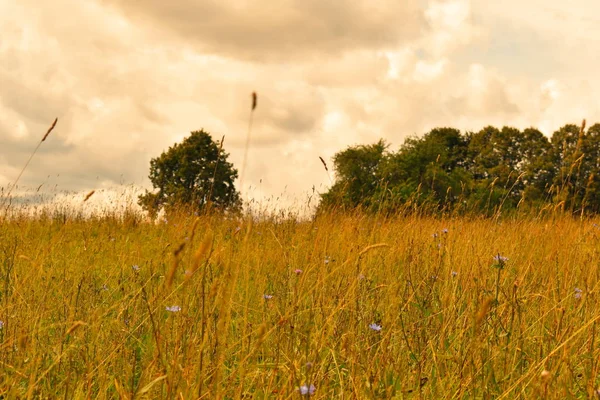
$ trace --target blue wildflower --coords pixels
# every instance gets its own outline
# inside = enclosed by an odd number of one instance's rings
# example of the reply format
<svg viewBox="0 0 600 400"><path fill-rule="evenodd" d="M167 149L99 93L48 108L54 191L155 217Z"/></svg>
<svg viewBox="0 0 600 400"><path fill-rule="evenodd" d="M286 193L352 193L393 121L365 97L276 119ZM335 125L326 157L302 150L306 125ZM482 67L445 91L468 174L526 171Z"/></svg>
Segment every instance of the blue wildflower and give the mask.
<svg viewBox="0 0 600 400"><path fill-rule="evenodd" d="M308 395L310 395L309 396L314 394L316 390L316 388L313 384L307 385L306 384L301 386L300 386L299 390L301 395L305 396Z"/></svg>
<svg viewBox="0 0 600 400"><path fill-rule="evenodd" d="M369 328L373 330L378 332L382 330L382 326L375 323L371 323L369 326Z"/></svg>

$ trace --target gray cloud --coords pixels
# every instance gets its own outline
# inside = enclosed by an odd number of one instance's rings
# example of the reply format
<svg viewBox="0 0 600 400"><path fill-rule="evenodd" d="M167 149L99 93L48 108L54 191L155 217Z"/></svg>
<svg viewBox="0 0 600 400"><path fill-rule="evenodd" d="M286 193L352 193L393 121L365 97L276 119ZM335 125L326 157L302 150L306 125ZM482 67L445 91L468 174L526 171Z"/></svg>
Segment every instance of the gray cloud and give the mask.
<svg viewBox="0 0 600 400"><path fill-rule="evenodd" d="M317 61L309 58L337 55L349 50L372 49L397 46L417 36L423 27L423 17L417 0L382 0L375 2L369 0L345 1L299 0L255 1L242 5L233 1L209 0L201 1L187 0L171 3L158 0L135 2L124 0L103 0L123 10L135 22L159 27L177 36L180 41L196 46L199 51L214 54L219 54L234 58L245 58L260 62Z"/></svg>

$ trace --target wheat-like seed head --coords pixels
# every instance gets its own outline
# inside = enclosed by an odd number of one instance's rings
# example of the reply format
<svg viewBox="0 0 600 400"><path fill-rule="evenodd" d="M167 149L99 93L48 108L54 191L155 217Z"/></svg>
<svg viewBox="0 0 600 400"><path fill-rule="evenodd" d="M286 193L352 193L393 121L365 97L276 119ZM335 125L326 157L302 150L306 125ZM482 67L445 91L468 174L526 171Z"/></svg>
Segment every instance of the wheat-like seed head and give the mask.
<svg viewBox="0 0 600 400"><path fill-rule="evenodd" d="M95 190L93 190L89 192L85 197L83 201L85 203L95 192Z"/></svg>

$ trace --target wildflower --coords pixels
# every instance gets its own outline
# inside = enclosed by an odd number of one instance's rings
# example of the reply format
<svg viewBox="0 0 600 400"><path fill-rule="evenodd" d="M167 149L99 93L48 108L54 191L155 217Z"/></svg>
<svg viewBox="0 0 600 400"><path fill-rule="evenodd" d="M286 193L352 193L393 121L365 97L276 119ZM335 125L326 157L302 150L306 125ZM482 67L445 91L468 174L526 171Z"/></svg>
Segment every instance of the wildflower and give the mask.
<svg viewBox="0 0 600 400"><path fill-rule="evenodd" d="M373 330L378 332L382 330L382 326L375 323L371 323L369 326L369 328Z"/></svg>
<svg viewBox="0 0 600 400"><path fill-rule="evenodd" d="M3 329L4 325L5 325L3 321L1 319L0 322L0 329Z"/></svg>
<svg viewBox="0 0 600 400"><path fill-rule="evenodd" d="M305 365L306 369L310 370L312 368L313 364L313 363L309 361L309 363L308 361Z"/></svg>
<svg viewBox="0 0 600 400"><path fill-rule="evenodd" d="M366 276L363 274L359 274L358 276L358 280L362 280L366 279Z"/></svg>
<svg viewBox="0 0 600 400"><path fill-rule="evenodd" d="M299 391L300 389L300 394L304 396L308 395L312 395L315 393L316 389L316 387L312 384L308 385L304 385L300 386Z"/></svg>
<svg viewBox="0 0 600 400"><path fill-rule="evenodd" d="M294 272L296 275L299 275L303 273L303 270L301 269L295 269Z"/></svg>
<svg viewBox="0 0 600 400"><path fill-rule="evenodd" d="M265 300L269 300L273 298L273 295L265 294L264 293L263 297Z"/></svg>
<svg viewBox="0 0 600 400"><path fill-rule="evenodd" d="M582 296L582 290L579 288L575 288L575 292L574 296L576 299L580 299Z"/></svg>
<svg viewBox="0 0 600 400"><path fill-rule="evenodd" d="M510 259L499 254L497 254L497 255L493 257L495 261L501 264L505 263Z"/></svg>
<svg viewBox="0 0 600 400"><path fill-rule="evenodd" d="M432 234L432 238L434 238L434 239L438 237L438 233L437 232Z"/></svg>
<svg viewBox="0 0 600 400"><path fill-rule="evenodd" d="M448 234L449 230L447 228L443 228L445 229L442 229L442 233L447 234Z"/></svg>
<svg viewBox="0 0 600 400"><path fill-rule="evenodd" d="M456 277L458 274L458 272L456 271L452 271L451 274L452 277Z"/></svg>
<svg viewBox="0 0 600 400"><path fill-rule="evenodd" d="M328 256L326 256L324 260L324 264L329 264L331 260L332 259Z"/></svg>
<svg viewBox="0 0 600 400"><path fill-rule="evenodd" d="M132 267L133 271L134 271L138 272L140 269L141 268L137 265L133 265Z"/></svg>
<svg viewBox="0 0 600 400"><path fill-rule="evenodd" d="M540 375L540 376L543 381L547 381L551 379L552 375L550 371L546 370L543 370Z"/></svg>
<svg viewBox="0 0 600 400"><path fill-rule="evenodd" d="M176 305L172 305L174 306L168 306L166 307L166 311L173 312L177 312L181 311L181 307Z"/></svg>
<svg viewBox="0 0 600 400"><path fill-rule="evenodd" d="M109 289L107 285L105 284L101 287L101 291L108 291Z"/></svg>
<svg viewBox="0 0 600 400"><path fill-rule="evenodd" d="M236 227L235 231L233 232L235 233L239 233L237 232L241 231L242 228L240 226Z"/></svg>

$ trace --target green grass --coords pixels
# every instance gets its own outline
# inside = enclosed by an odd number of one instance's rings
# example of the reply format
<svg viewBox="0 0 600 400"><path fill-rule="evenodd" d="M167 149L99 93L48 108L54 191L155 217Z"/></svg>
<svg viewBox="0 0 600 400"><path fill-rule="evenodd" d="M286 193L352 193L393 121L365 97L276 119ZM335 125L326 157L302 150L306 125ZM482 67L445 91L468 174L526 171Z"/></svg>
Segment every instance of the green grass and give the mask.
<svg viewBox="0 0 600 400"><path fill-rule="evenodd" d="M315 385L314 398L478 399L483 398L590 398L598 385L600 230L589 221L576 221L568 218L504 221L410 217L385 220L361 216L326 215L311 222L276 220L259 222L211 217L174 218L157 224L107 217L86 220L21 218L0 222L0 390L6 398L256 398L300 398L299 386ZM504 266L497 263L493 257L498 254L510 258ZM370 323L382 326L379 332L369 328ZM170 306L180 306L180 312L167 311Z"/></svg>

